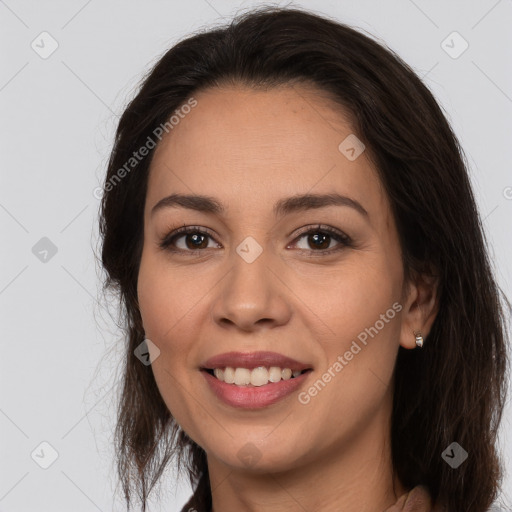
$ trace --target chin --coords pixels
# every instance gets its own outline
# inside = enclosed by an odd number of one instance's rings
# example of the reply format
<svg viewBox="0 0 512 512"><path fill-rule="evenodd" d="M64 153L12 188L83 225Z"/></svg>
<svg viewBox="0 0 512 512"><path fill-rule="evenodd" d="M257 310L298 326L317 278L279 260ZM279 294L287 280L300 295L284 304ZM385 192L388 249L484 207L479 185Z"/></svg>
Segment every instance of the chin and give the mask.
<svg viewBox="0 0 512 512"><path fill-rule="evenodd" d="M226 447L226 451L219 453L217 445L216 452L207 451L208 455L222 460L224 464L239 470L250 471L256 473L273 473L287 471L296 468L299 463L300 455L296 453L296 449L297 443L290 442L285 444L281 443L277 446L275 443L251 441L240 441L231 443L229 447Z"/></svg>

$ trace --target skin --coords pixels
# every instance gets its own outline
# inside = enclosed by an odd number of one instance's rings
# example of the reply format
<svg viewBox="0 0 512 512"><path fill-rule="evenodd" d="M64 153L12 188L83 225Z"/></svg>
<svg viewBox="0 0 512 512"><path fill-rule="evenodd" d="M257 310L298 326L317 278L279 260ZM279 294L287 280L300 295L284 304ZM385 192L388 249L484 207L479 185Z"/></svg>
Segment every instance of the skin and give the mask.
<svg viewBox="0 0 512 512"><path fill-rule="evenodd" d="M341 111L319 91L303 86L285 86L264 91L235 85L201 91L194 95L198 103L158 145L151 164L144 216L144 243L138 282L138 298L146 335L161 351L151 366L161 395L176 421L207 454L214 511L314 511L374 512L391 506L407 489L391 473L390 432L394 366L399 346L415 349L414 329L427 336L435 316L436 286L419 277L405 288L398 236L386 194L365 152L351 162L337 148L353 130ZM272 350L310 364L314 369L299 391L307 390L351 345L358 335L377 321L396 301L403 307L337 374L307 405L299 402L295 393L267 408L249 411L231 407L216 399L198 368L201 363L215 354L232 351ZM339 192L356 200L369 212L367 218L348 206L333 206L296 212L275 219L271 208L277 200L298 194ZM170 193L203 194L217 198L227 209L223 216L179 207L161 209L150 215L153 206ZM186 225L210 229L212 233L197 250L188 234L174 242L184 252L178 254L159 248L158 242L174 229ZM332 239L319 248L302 232L320 223L342 231L353 240L352 248ZM264 252L250 264L235 249L248 235L256 239ZM261 458L250 467L237 453L250 442ZM319 253L337 247L341 250L323 256Z"/></svg>

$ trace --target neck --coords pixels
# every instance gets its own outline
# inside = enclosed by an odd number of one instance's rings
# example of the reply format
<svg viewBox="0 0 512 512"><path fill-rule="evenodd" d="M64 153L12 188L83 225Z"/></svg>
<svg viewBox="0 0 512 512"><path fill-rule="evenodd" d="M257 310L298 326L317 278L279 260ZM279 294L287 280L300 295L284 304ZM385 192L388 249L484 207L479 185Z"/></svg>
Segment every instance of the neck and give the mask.
<svg viewBox="0 0 512 512"><path fill-rule="evenodd" d="M380 512L393 505L406 491L398 479L392 477L392 464L389 437L390 425L389 412L382 411L379 416L374 417L372 423L352 438L329 448L325 453L315 452L314 462L293 464L293 468L285 471L269 471L265 473L236 468L226 465L218 459L208 456L208 467L212 492L213 512L232 512L241 510L252 512L264 510L270 512L295 512L299 510L314 510L318 512Z"/></svg>

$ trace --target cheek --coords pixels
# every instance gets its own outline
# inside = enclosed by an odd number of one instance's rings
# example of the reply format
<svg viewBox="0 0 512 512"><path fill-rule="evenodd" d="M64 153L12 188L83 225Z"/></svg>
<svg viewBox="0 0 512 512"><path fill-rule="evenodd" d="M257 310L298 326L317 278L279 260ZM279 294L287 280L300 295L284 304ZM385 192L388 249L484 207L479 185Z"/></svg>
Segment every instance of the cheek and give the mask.
<svg viewBox="0 0 512 512"><path fill-rule="evenodd" d="M311 389L310 395L325 394L324 400L318 400L317 405L321 403L337 403L352 410L360 410L376 406L390 383L398 349L400 329L400 273L389 267L385 259L377 255L366 257L347 265L330 276L329 285L322 296L318 295L313 302L315 311L323 324L328 326L330 331L322 340L325 359L317 389Z"/></svg>
<svg viewBox="0 0 512 512"><path fill-rule="evenodd" d="M146 336L156 342L161 350L160 344L165 344L168 338L181 339L177 334L184 324L190 323L186 317L191 308L191 303L194 299L189 287L184 287L178 278L177 273L169 270L153 255L143 255L140 266L137 286L138 300Z"/></svg>
<svg viewBox="0 0 512 512"><path fill-rule="evenodd" d="M146 338L156 344L160 351L159 357L155 360L152 366L157 383L170 409L170 401L180 395L179 384L188 385L188 381L195 372L197 364L197 341L200 337L200 331L208 316L207 302L204 297L205 292L201 289L201 281L190 272L170 267L161 255L143 254L139 270L138 287L138 300Z"/></svg>
<svg viewBox="0 0 512 512"><path fill-rule="evenodd" d="M190 355L192 346L191 341L194 337L191 317L192 311L190 301L197 302L197 298L181 293L181 283L175 281L176 273L167 271L154 258L142 256L138 281L138 299L146 337L158 346L160 353L151 366L158 389L167 407L179 425L196 438L195 424L191 417L200 417L202 421L208 419L201 417L202 411L192 410L189 393L190 384L188 380L191 376L187 372L187 359Z"/></svg>
<svg viewBox="0 0 512 512"><path fill-rule="evenodd" d="M166 285L166 279L159 279L155 267L146 262L143 257L139 272L137 292L140 311L146 336L156 342L162 335L172 324L173 319L169 317L169 312L173 308L169 308L170 294L165 291L169 289Z"/></svg>
<svg viewBox="0 0 512 512"><path fill-rule="evenodd" d="M357 319L352 317L340 318L337 324L333 325L335 331L342 334L336 342L324 345L326 363L298 398L304 409L300 416L300 420L309 424L312 431L320 425L329 424L332 427L321 427L325 439L319 443L328 446L332 442L347 442L367 427L379 413L386 401L392 400L392 389L391 385L398 346L399 321L394 309L385 317L388 322L380 320L380 313L385 313L387 308L366 312Z"/></svg>
<svg viewBox="0 0 512 512"><path fill-rule="evenodd" d="M400 299L400 275L395 268L389 266L389 262L383 257L377 253L360 253L328 272L322 269L317 272L310 272L308 276L302 276L294 285L300 290L299 295L303 297L321 322L329 326L334 339L346 339L373 325L392 305L396 301Z"/></svg>

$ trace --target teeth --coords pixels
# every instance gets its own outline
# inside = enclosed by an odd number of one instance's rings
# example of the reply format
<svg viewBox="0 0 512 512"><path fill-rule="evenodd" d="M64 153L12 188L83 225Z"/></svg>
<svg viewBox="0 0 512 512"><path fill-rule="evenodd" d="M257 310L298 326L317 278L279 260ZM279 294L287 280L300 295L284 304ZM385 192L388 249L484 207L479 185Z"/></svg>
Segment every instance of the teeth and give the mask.
<svg viewBox="0 0 512 512"><path fill-rule="evenodd" d="M229 367L228 367L224 369L224 382L232 384L234 383L235 371L233 368ZM218 376L216 377L220 379L218 380L223 380L219 377Z"/></svg>
<svg viewBox="0 0 512 512"><path fill-rule="evenodd" d="M269 374L268 370L264 367L258 367L249 372L249 370L243 370L250 373L250 383L254 386L259 386L267 384L269 380ZM235 381L235 385L239 383ZM241 370L240 368L235 371Z"/></svg>
<svg viewBox="0 0 512 512"><path fill-rule="evenodd" d="M236 368L235 373L234 379L234 383L239 386L243 385L247 385L251 383L251 371L247 369L243 368Z"/></svg>
<svg viewBox="0 0 512 512"><path fill-rule="evenodd" d="M283 380L288 380L293 377L297 377L301 374L300 370L293 371L289 368L272 367L268 368L261 366L251 370L246 368L239 368L227 367L223 369L217 368L213 370L215 377L219 380L230 384L234 384L240 386L246 386L251 385L256 387L268 384L270 382L274 383Z"/></svg>
<svg viewBox="0 0 512 512"><path fill-rule="evenodd" d="M279 382L281 379L282 375L282 371L280 367L270 367L269 372L269 378L270 382Z"/></svg>

